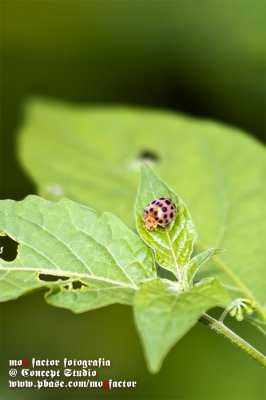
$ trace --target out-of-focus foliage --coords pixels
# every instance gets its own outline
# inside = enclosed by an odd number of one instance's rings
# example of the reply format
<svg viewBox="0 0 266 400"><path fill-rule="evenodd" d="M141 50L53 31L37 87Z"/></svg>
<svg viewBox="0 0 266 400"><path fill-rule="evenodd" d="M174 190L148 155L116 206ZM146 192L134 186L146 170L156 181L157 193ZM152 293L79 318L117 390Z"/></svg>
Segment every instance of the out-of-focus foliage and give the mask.
<svg viewBox="0 0 266 400"><path fill-rule="evenodd" d="M40 95L81 102L124 103L165 107L216 118L244 128L262 138L265 130L265 92L264 88L265 70L265 10L263 1L163 1L99 1L10 1L2 1L1 41L2 49L1 61L2 85L2 143L5 148L2 161L9 165L2 188L2 197L20 198L33 190L28 181L22 177L17 165L11 166L10 161L14 162L13 136L18 123L22 103L28 95Z"/></svg>

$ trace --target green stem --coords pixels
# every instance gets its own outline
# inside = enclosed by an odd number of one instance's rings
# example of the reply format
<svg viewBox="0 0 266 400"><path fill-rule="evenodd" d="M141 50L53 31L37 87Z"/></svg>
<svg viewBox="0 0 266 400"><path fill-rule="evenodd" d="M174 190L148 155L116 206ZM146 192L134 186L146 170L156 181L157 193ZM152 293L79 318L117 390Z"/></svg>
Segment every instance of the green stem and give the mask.
<svg viewBox="0 0 266 400"><path fill-rule="evenodd" d="M248 354L262 366L266 367L266 357L256 349L223 324L223 323L218 321L207 314L205 312L199 320L217 333L222 335L238 347L244 351Z"/></svg>

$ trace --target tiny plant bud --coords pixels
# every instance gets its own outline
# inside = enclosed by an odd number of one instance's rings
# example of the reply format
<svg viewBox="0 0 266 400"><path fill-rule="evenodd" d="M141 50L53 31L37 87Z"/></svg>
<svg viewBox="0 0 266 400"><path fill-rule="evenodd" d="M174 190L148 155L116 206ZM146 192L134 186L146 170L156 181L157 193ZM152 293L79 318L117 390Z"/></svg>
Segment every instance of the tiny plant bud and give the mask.
<svg viewBox="0 0 266 400"><path fill-rule="evenodd" d="M256 306L256 302L254 300L246 299L238 298L240 299L236 299L225 309L220 318L219 321L223 323L224 319L229 312L230 317L235 317L237 321L242 321L244 318L244 314L251 315L253 314L253 311Z"/></svg>

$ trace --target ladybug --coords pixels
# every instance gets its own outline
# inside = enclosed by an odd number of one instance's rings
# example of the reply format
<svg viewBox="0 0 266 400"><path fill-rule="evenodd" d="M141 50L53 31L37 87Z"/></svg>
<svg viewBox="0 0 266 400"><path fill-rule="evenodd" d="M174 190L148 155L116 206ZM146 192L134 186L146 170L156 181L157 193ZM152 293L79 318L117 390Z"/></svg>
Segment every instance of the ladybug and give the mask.
<svg viewBox="0 0 266 400"><path fill-rule="evenodd" d="M144 225L146 229L151 231L156 230L158 225L165 228L170 223L175 219L177 214L176 207L173 201L169 198L160 197L162 198L157 198L151 201L147 207L145 208L142 220Z"/></svg>

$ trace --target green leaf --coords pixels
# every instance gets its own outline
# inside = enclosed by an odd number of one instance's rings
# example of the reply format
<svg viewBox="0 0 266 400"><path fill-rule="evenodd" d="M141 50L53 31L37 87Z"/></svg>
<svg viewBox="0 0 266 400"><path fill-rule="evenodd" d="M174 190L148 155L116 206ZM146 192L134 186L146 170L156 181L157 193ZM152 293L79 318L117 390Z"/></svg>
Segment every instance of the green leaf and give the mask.
<svg viewBox="0 0 266 400"><path fill-rule="evenodd" d="M46 297L49 303L58 306L68 308L75 312L81 312L117 302L131 305L135 293L141 282L156 276L153 257L150 250L145 246L139 237L125 226L118 218L108 213L97 215L95 211L66 199L53 203L34 196L30 196L19 202L8 200L0 201L0 227L1 235L7 235L19 243L18 254L15 260L11 262L0 260L0 280L1 284L0 301L14 299L27 292L44 287L51 288Z"/></svg>
<svg viewBox="0 0 266 400"><path fill-rule="evenodd" d="M188 263L185 268L186 270L186 277L188 281L188 284L192 284L195 276L204 263L208 261L213 255L221 253L225 250L223 249L210 249L200 253L191 259Z"/></svg>
<svg viewBox="0 0 266 400"><path fill-rule="evenodd" d="M136 203L135 211L137 227L138 231L144 242L154 250L156 260L160 266L173 272L179 278L181 268L189 261L193 248L193 244L196 237L196 233L193 221L187 207L179 196L156 177L152 171L147 165L143 165L141 171L141 181ZM169 197L174 201L177 211L177 215L175 220L165 228L159 227L154 231L149 231L144 227L142 219L145 207L153 200L161 197Z"/></svg>
<svg viewBox="0 0 266 400"><path fill-rule="evenodd" d="M134 308L136 324L141 337L148 365L151 372L158 372L165 357L172 347L195 325L202 314L207 310L216 306L227 306L229 301L228 296L219 282L215 279L206 279L202 281L187 292L179 292L175 289L174 284L169 281L164 282L158 278L142 285L136 295Z"/></svg>
<svg viewBox="0 0 266 400"><path fill-rule="evenodd" d="M241 297L253 299L258 303L256 314L249 320L258 326L266 328L266 295L265 240L266 236L265 211L265 150L261 144L240 130L214 122L157 110L147 110L121 107L81 107L64 105L54 102L35 100L28 104L26 118L19 140L19 153L22 164L37 185L38 193L49 199L56 200L64 196L102 211L109 210L133 226L132 212L138 183L139 164L144 155L149 156L156 173L181 195L189 209L197 228L198 238L196 245L196 253L213 248L227 248L226 252L214 256L201 270L200 276L216 276L226 286L232 298Z"/></svg>

